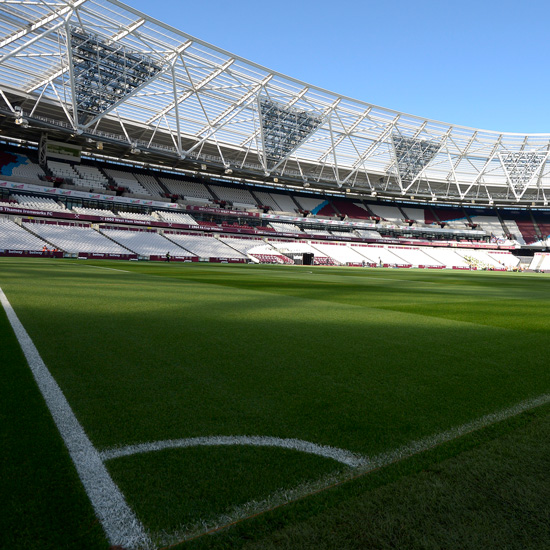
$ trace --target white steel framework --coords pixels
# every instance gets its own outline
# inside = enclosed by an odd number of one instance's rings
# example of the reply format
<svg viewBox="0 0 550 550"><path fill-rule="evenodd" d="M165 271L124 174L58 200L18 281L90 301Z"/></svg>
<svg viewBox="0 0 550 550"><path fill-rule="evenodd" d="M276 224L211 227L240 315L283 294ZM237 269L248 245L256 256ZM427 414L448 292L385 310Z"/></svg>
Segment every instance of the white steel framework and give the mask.
<svg viewBox="0 0 550 550"><path fill-rule="evenodd" d="M117 0L0 0L0 110L4 123L34 129L38 142L41 129L63 131L69 139L124 145L133 154L141 153L194 166L204 166L244 177L365 194L483 203L546 204L550 188L550 134L517 135L462 127L413 116L342 96L281 74L234 55L154 19Z"/></svg>

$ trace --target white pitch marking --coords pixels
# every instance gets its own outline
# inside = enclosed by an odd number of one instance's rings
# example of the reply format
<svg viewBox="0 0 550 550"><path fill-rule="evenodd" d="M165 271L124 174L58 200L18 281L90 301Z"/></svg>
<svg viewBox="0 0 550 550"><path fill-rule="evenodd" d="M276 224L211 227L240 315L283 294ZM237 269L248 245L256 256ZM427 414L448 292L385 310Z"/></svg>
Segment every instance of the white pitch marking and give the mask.
<svg viewBox="0 0 550 550"><path fill-rule="evenodd" d="M281 438L265 436L210 436L152 442L113 448L100 451L101 458L105 461L116 458L166 449L185 448L200 446L223 446L238 445L285 448L332 459L355 469L364 463L365 459L359 455L346 450L329 446L319 445L307 441L291 438Z"/></svg>
<svg viewBox="0 0 550 550"><path fill-rule="evenodd" d="M86 267L102 269L106 270L110 270L127 273L131 273L130 271L113 268L110 268L101 266L97 266L86 264Z"/></svg>
<svg viewBox="0 0 550 550"><path fill-rule="evenodd" d="M23 351L34 377L69 452L81 480L111 545L118 545L128 548L151 548L152 544L142 525L128 505L119 489L110 476L98 452L93 445L75 416L62 391L48 369L31 339L21 323L4 293L0 287L0 300Z"/></svg>
<svg viewBox="0 0 550 550"><path fill-rule="evenodd" d="M332 448L349 456L353 459L346 464L354 468L354 472L329 476L315 482L307 483L291 489L277 492L263 500L249 502L218 518L210 521L201 520L195 528L170 534L165 533L159 534L159 539L164 545L178 543L204 534L213 529L219 529L251 516L267 512L274 508L305 497L339 483L390 465L399 461L416 455L465 435L518 415L528 410L550 403L550 394L543 395L523 401L509 408L489 414L472 421L412 442L392 451L385 452L372 457L366 457L344 450ZM146 452L170 446L140 450L141 444L117 449L112 449L101 452L104 460L132 454L136 452ZM194 438L198 440L215 438ZM194 441L190 439L174 441ZM168 443L162 441L157 444ZM156 444L144 444L150 446Z"/></svg>

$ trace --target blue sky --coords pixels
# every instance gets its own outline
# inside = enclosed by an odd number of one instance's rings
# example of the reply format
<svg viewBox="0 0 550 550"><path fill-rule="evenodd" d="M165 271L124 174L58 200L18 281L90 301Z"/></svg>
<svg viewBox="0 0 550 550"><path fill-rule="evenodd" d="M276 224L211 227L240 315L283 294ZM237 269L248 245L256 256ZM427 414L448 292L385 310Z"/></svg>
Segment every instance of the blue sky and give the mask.
<svg viewBox="0 0 550 550"><path fill-rule="evenodd" d="M550 133L550 72L548 68L550 56L550 2L535 0L524 2L504 0L417 1L281 0L275 3L247 0L191 0L125 0L131 6L194 36L272 69L326 89L374 104L445 122L496 131L527 133Z"/></svg>

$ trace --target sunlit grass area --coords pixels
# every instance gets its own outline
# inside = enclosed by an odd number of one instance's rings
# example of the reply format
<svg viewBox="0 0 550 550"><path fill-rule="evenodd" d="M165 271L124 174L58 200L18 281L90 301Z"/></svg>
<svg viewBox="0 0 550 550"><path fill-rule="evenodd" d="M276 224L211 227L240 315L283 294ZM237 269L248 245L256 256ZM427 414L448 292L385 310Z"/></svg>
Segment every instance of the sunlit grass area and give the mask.
<svg viewBox="0 0 550 550"><path fill-rule="evenodd" d="M242 265L174 264L7 259L0 260L0 284L97 450L138 443L211 436L262 436L301 440L348 451L363 457L379 455L550 391L550 374L547 363L550 278L540 274ZM298 487L322 488L331 481L354 477L351 468L336 461L294 450L234 445L165 450L109 460L108 469L147 529L162 541L162 534L193 532L201 525L221 525L252 503L277 501ZM331 510L348 498L344 489L337 496L307 497L295 506L297 515L273 513L274 523L294 524L317 511L320 497ZM431 460L439 464L461 450L451 444ZM187 545L223 544L225 533ZM5 340L12 357L18 353L13 338ZM392 483L412 472L393 470ZM18 373L25 369L24 361L9 360ZM266 532L251 521L251 532L263 537ZM8 406L7 417L15 424L19 416ZM9 446L18 447L17 437L10 435Z"/></svg>

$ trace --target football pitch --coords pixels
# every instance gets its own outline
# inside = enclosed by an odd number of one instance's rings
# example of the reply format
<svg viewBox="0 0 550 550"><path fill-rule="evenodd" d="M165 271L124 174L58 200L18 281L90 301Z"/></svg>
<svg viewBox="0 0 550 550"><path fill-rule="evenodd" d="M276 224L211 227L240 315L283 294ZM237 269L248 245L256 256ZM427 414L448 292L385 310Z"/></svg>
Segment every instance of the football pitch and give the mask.
<svg viewBox="0 0 550 550"><path fill-rule="evenodd" d="M58 530L68 547L107 548L111 545L157 548L183 543L182 547L237 547L226 533L237 528L241 540L307 519L368 489L369 477L392 468L386 484L458 455L462 446L476 447L471 436L550 404L550 277L544 274L250 265L153 263L0 258L0 287L60 390L106 476L129 510L106 529L101 513L86 498L91 479L80 482L40 396L4 312L0 312L5 386L2 415L6 420L2 435L5 472L23 482L24 501L3 516L6 547L30 548L32 509L43 516L44 529ZM58 509L44 511L41 501L61 489ZM107 517L112 495L98 497ZM51 394L52 406L59 407L59 396Z"/></svg>

